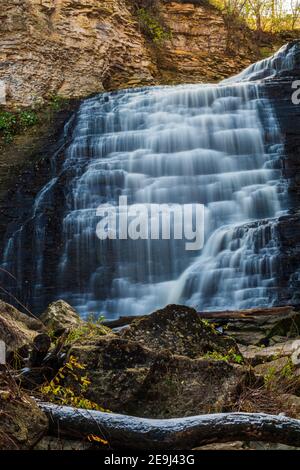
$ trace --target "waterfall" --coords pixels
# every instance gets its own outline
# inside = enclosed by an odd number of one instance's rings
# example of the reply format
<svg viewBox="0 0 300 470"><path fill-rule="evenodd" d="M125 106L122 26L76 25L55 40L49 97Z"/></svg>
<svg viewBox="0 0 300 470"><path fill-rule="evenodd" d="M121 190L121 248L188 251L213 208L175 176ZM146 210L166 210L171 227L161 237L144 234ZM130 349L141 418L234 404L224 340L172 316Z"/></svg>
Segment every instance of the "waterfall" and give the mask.
<svg viewBox="0 0 300 470"><path fill-rule="evenodd" d="M253 66L240 75L218 85L190 85L136 89L101 94L83 101L77 113L62 167L54 168L52 177L36 198L31 217L8 238L1 267L14 275L22 292L28 276L28 260L24 254L24 239L32 236L32 245L30 305L40 310L49 299L63 298L74 306L83 316L93 312L113 318L123 315L145 314L169 303L181 303L205 310L234 309L270 305L276 301L279 287L278 272L278 258L280 251L275 221L286 210L285 185L281 178L282 136L271 104L263 95L263 83L253 81L254 75L274 69L290 67L291 59L287 51L283 49L276 58ZM205 204L205 244L201 251L186 251L184 241L175 239L167 240L101 240L96 236L97 208L108 203L116 207L119 196L126 196L130 204ZM58 234L48 233L48 212L55 212ZM45 277L50 261L53 268L51 286Z"/></svg>
<svg viewBox="0 0 300 470"><path fill-rule="evenodd" d="M222 81L224 84L229 83L247 81L253 81L263 79L272 79L279 72L285 71L292 70L294 65L294 56L298 48L298 44L288 43L290 44L285 45L278 51L273 55L269 57L251 65L239 74L231 78Z"/></svg>

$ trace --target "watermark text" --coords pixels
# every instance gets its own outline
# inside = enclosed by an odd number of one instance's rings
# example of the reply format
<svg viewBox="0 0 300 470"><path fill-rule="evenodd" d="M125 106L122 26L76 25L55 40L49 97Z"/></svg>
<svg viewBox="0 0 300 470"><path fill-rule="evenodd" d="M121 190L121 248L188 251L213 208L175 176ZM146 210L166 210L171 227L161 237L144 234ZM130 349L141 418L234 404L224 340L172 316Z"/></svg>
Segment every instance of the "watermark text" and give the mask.
<svg viewBox="0 0 300 470"><path fill-rule="evenodd" d="M204 206L200 204L135 204L128 205L127 196L120 196L118 206L107 204L99 206L97 210L97 216L102 217L97 226L96 231L97 237L101 240L111 239L112 240L125 240L129 239L134 240L172 240L186 240L185 249L190 251L203 249L204 240Z"/></svg>

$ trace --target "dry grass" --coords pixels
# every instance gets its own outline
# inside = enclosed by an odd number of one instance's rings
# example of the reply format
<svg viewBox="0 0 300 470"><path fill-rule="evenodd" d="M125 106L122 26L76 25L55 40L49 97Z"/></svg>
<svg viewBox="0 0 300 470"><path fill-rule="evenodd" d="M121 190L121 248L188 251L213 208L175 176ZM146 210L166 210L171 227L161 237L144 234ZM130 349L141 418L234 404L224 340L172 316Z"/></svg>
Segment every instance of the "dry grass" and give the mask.
<svg viewBox="0 0 300 470"><path fill-rule="evenodd" d="M270 366L265 375L257 376L255 381L247 384L242 388L236 401L232 406L230 410L236 412L263 413L276 414L283 413L291 417L296 417L295 411L290 405L286 398L287 395L299 395L300 391L300 378L295 374L296 369L288 358L286 363L281 369L276 371Z"/></svg>

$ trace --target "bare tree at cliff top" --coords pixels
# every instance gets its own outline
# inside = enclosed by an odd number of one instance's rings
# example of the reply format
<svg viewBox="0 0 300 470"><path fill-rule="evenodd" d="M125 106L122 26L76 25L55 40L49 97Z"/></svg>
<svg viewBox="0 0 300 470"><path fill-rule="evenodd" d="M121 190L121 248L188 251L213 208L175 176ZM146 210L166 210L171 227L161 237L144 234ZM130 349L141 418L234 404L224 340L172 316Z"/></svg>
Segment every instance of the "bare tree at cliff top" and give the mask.
<svg viewBox="0 0 300 470"><path fill-rule="evenodd" d="M211 0L227 17L234 17L246 21L249 26L260 33L267 30L275 31L288 30L295 30L298 24L300 16L300 0Z"/></svg>

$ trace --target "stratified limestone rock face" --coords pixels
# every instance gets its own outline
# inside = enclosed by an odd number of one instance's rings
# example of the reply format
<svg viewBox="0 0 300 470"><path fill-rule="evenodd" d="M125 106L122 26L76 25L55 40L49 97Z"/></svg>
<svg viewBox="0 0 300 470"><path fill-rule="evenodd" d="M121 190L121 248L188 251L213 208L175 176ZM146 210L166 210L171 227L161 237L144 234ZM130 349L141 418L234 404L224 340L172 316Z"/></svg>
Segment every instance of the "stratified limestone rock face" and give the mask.
<svg viewBox="0 0 300 470"><path fill-rule="evenodd" d="M159 45L155 44L143 35L132 2L124 0L8 0L1 5L0 18L0 78L5 84L7 105L12 106L31 106L52 95L59 95L65 97L82 97L108 89L114 89L169 82L177 83L204 80L218 80L238 72L251 62L252 53L245 37L239 38L239 31L229 32L220 12L207 4L192 1L188 3L174 2L161 0L157 2L157 16L163 27L170 31L170 39ZM228 40L233 37L243 42L243 46L234 47L234 53L228 53Z"/></svg>
<svg viewBox="0 0 300 470"><path fill-rule="evenodd" d="M7 104L30 105L51 94L58 94L65 97L83 96L103 90L103 85L110 88L115 88L121 85L125 86L131 80L135 80L139 84L151 83L153 66L150 61L144 39L138 29L136 23L127 8L125 0L58 0L54 2L47 0L8 0L1 5L0 18L0 78L5 81L7 88Z"/></svg>
<svg viewBox="0 0 300 470"><path fill-rule="evenodd" d="M219 80L234 74L248 65L253 61L253 46L249 40L249 33L243 34L236 25L234 31L229 31L224 19L218 10L204 2L193 0L186 2L159 1L159 12L164 24L171 34L170 39L165 43L160 65L163 73L167 74L177 82L195 82L203 80L206 82Z"/></svg>

